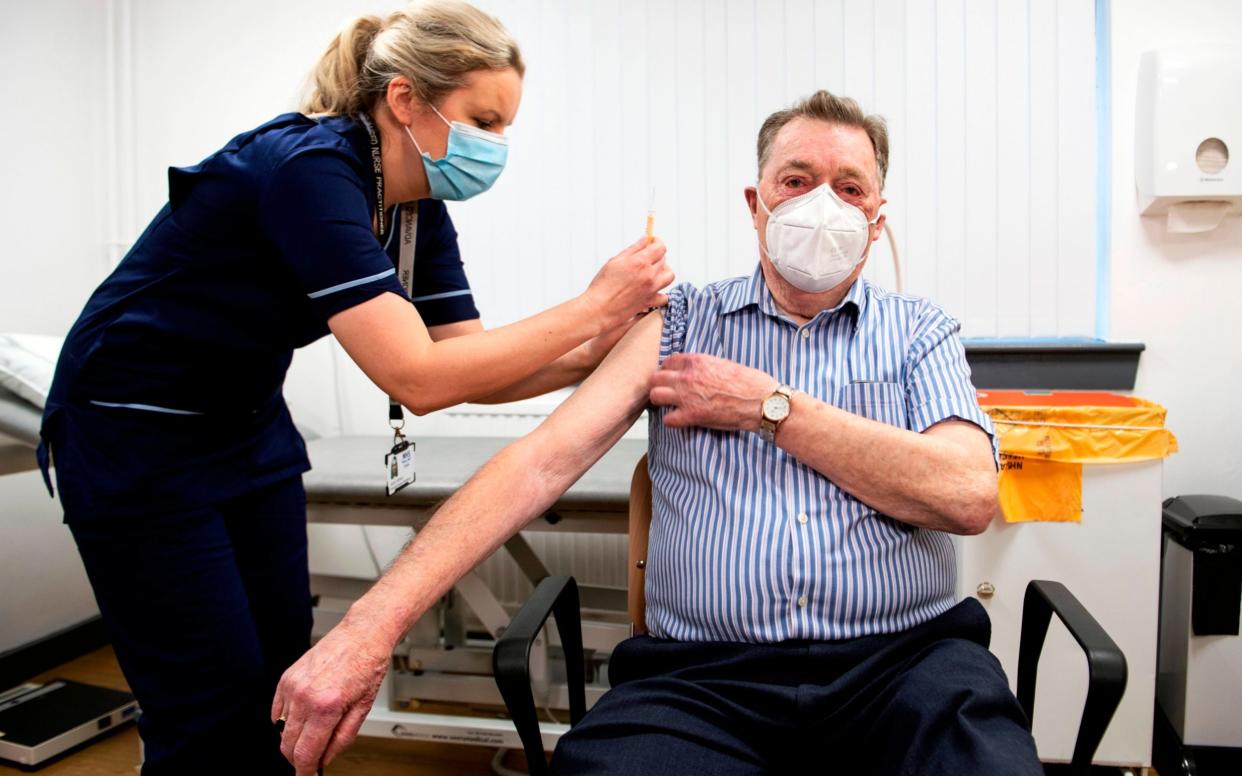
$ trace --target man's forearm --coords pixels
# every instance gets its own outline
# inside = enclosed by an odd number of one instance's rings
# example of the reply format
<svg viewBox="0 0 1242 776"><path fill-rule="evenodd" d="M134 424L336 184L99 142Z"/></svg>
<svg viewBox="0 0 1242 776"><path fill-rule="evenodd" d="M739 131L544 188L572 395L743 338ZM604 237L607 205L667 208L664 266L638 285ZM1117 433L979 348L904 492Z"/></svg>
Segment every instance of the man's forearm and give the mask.
<svg viewBox="0 0 1242 776"><path fill-rule="evenodd" d="M976 533L984 529L996 510L996 477L993 464L966 444L959 444L947 434L918 433L864 418L818 400L803 393L795 393L789 418L779 426L775 442L804 464L809 465L856 498L884 514L917 526L958 533ZM955 428L951 433L961 436L971 431Z"/></svg>
<svg viewBox="0 0 1242 776"><path fill-rule="evenodd" d="M539 440L534 434L512 444L485 465L458 492L445 503L411 541L375 586L352 606L345 618L348 625L369 628L394 646L419 617L471 569L478 565L530 520L543 512L567 486L557 475L545 476L537 460Z"/></svg>
<svg viewBox="0 0 1242 776"><path fill-rule="evenodd" d="M373 629L394 645L426 610L467 572L495 551L503 542L544 511L621 438L646 405L646 382L658 355L661 316L649 316L638 323L590 378L532 433L508 446L469 480L429 521L376 585L352 606L343 623Z"/></svg>
<svg viewBox="0 0 1242 776"><path fill-rule="evenodd" d="M793 394L790 415L777 427L776 443L804 464L811 467L856 498L880 512L913 525L960 533L976 533L984 529L996 510L996 474L987 435L974 424L951 419L918 433L860 417L800 392ZM762 403L778 387L775 379L764 372L723 358L701 354L672 354L651 378L650 401L668 409L663 422L670 427L701 427L741 433L758 433Z"/></svg>

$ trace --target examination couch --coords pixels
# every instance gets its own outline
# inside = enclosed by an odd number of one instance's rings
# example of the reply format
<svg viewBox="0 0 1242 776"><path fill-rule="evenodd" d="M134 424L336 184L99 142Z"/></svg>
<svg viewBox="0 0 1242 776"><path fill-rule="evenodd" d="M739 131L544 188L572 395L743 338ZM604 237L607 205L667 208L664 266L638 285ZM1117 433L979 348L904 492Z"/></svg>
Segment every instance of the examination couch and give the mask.
<svg viewBox="0 0 1242 776"><path fill-rule="evenodd" d="M37 467L34 451L38 444L42 413L62 340L58 337L18 334L0 334L0 475L30 470Z"/></svg>

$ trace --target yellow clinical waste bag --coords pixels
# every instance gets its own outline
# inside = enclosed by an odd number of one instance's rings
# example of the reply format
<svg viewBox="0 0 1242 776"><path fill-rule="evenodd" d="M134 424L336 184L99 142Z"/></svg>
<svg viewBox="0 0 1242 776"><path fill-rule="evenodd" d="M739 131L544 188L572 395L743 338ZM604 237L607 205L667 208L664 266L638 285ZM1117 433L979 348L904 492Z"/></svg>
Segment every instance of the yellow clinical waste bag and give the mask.
<svg viewBox="0 0 1242 776"><path fill-rule="evenodd" d="M1008 522L1044 521L1077 522L1082 518L1082 464L1128 463L1163 458L1177 451L1176 437L1164 427L1166 408L1141 398L1099 392L1038 392L979 390L978 397L981 407L990 415L998 435L1001 458L999 485L1002 511Z"/></svg>

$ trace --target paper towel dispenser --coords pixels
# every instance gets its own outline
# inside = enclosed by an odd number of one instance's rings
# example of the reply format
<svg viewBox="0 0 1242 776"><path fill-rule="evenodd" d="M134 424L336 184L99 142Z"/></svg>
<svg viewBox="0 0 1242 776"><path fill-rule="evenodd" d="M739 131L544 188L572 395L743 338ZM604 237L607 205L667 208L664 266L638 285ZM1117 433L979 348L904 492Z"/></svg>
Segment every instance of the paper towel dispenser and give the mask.
<svg viewBox="0 0 1242 776"><path fill-rule="evenodd" d="M1171 231L1206 231L1218 225L1225 215L1242 213L1242 98L1242 56L1224 49L1186 48L1145 52L1141 57L1137 95L1135 165L1139 211L1144 215L1167 215Z"/></svg>

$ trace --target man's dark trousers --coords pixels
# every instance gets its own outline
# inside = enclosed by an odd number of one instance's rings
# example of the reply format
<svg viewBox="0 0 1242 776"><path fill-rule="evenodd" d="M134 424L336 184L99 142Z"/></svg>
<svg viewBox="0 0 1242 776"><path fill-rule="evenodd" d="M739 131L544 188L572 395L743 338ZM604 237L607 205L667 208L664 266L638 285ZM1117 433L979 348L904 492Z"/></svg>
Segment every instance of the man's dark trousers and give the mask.
<svg viewBox="0 0 1242 776"><path fill-rule="evenodd" d="M905 632L833 642L787 642L771 645L712 642L678 642L641 636L624 641L614 653L609 668L612 687L583 720L561 739L551 763L556 774L851 774L941 774L995 776L1042 775L1028 721L1011 692L999 662L987 649L991 625L981 605L970 597L938 617Z"/></svg>

